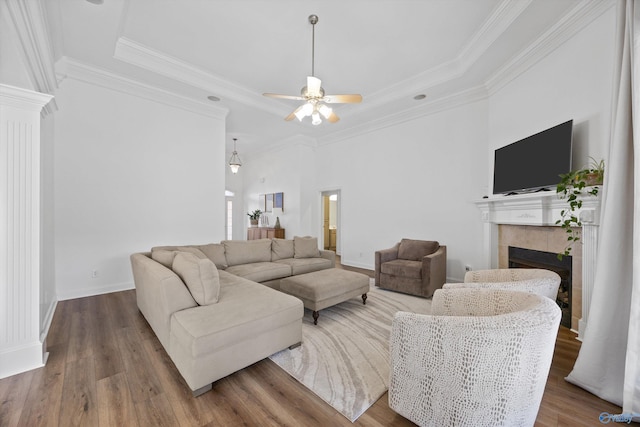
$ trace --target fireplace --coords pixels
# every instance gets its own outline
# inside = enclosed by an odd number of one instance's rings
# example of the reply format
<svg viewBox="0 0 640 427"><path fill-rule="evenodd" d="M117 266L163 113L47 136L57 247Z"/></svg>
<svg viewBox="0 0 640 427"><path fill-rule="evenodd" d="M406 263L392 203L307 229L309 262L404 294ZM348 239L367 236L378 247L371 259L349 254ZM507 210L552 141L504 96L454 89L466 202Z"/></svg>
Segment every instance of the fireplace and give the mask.
<svg viewBox="0 0 640 427"><path fill-rule="evenodd" d="M571 290L572 284L572 256L564 256L560 261L555 253L510 246L508 248L508 264L509 268L539 268L554 271L560 276L561 280L556 301L562 311L562 317L561 324L571 329L572 294Z"/></svg>
<svg viewBox="0 0 640 427"><path fill-rule="evenodd" d="M485 264L488 268L508 268L508 246L550 252L554 254L564 251L567 244L567 234L556 224L562 210L566 208L566 200L559 199L554 191L510 196L491 196L475 202L480 211L480 217L483 223ZM580 219L582 225L579 230L582 239L572 249L571 283L569 291L569 305L571 312L571 329L579 331L579 339L583 337L588 321L595 271L600 211L600 198L587 198L577 215Z"/></svg>

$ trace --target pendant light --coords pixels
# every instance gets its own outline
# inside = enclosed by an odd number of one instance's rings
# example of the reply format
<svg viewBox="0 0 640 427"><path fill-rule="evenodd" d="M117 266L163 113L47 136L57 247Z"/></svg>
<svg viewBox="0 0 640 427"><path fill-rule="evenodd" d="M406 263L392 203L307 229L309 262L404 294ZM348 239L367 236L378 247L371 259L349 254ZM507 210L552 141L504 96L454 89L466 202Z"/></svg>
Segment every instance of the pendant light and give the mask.
<svg viewBox="0 0 640 427"><path fill-rule="evenodd" d="M237 138L233 138L234 144L234 150L228 164L233 174L237 174L238 171L242 164L238 154L236 150L236 144Z"/></svg>

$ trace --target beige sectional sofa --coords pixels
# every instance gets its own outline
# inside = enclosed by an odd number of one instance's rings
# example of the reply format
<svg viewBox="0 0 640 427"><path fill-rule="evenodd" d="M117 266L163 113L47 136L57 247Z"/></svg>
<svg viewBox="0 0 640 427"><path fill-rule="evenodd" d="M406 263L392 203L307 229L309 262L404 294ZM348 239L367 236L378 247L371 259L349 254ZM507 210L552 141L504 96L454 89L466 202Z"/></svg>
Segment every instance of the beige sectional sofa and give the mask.
<svg viewBox="0 0 640 427"><path fill-rule="evenodd" d="M302 341L303 304L298 298L279 292L280 280L290 276L335 267L335 253L331 251L319 251L316 238L296 238L292 240L278 239L266 239L247 241L224 241L217 244L155 247L149 252L132 254L131 259L138 306L195 396L211 389L211 383L287 347L295 346Z"/></svg>

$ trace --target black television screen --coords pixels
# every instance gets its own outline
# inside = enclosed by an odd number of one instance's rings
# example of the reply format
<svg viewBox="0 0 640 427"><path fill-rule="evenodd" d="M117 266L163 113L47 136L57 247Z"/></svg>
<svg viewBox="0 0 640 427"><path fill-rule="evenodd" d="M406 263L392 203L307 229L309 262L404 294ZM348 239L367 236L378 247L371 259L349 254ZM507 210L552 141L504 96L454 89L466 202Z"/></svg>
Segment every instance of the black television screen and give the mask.
<svg viewBox="0 0 640 427"><path fill-rule="evenodd" d="M495 150L493 194L514 193L532 191L555 186L560 180L559 175L568 173L571 169L572 145L572 119L556 126Z"/></svg>

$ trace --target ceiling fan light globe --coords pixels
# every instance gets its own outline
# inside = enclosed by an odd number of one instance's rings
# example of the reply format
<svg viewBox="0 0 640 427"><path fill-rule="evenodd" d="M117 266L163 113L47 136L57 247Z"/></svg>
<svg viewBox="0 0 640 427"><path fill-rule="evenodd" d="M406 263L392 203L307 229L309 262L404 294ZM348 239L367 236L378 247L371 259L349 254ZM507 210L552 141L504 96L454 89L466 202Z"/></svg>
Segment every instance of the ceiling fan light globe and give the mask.
<svg viewBox="0 0 640 427"><path fill-rule="evenodd" d="M310 116L314 111L314 107L311 103L307 103L302 107L301 111L305 114L304 115L303 117Z"/></svg>
<svg viewBox="0 0 640 427"><path fill-rule="evenodd" d="M331 116L332 112L332 108L331 108L324 104L321 104L317 109L320 114L326 119L327 119Z"/></svg>
<svg viewBox="0 0 640 427"><path fill-rule="evenodd" d="M312 115L312 124L317 126L318 125L322 123L322 121L318 112L314 112Z"/></svg>
<svg viewBox="0 0 640 427"><path fill-rule="evenodd" d="M302 109L299 110L294 113L294 114L299 121L301 122L306 115L302 110Z"/></svg>

